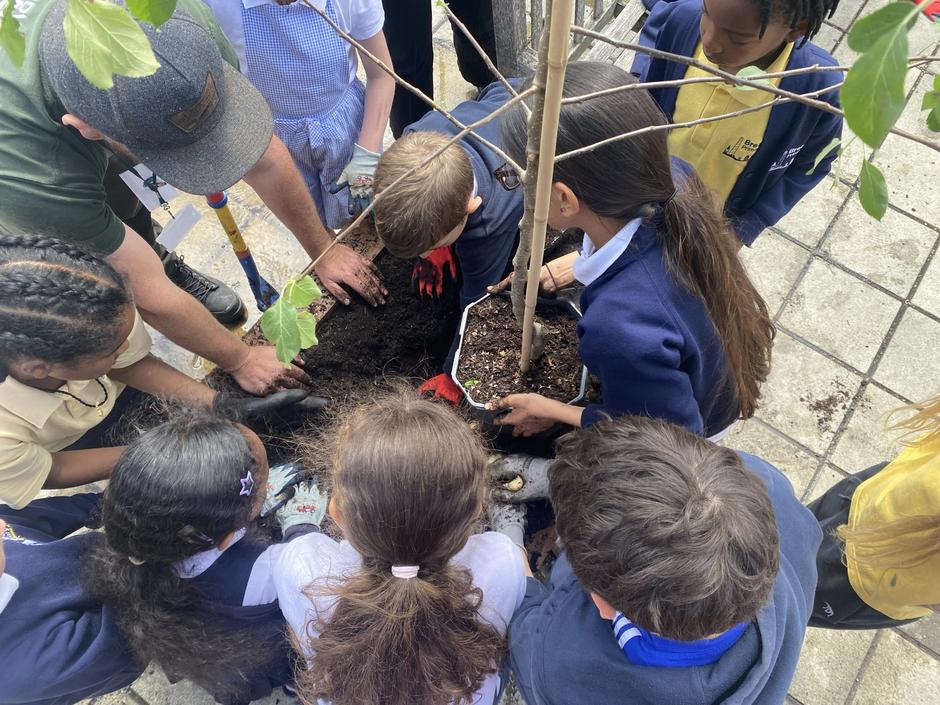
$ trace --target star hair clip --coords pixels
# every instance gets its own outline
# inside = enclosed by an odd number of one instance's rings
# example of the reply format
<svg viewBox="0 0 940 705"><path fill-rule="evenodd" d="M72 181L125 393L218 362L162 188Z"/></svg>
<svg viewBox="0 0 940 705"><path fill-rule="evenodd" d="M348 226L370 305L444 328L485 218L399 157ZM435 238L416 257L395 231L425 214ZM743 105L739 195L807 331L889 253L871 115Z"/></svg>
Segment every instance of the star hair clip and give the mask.
<svg viewBox="0 0 940 705"><path fill-rule="evenodd" d="M253 477L250 470L247 472L245 477L240 480L241 486L239 496L250 496L252 493L254 485Z"/></svg>

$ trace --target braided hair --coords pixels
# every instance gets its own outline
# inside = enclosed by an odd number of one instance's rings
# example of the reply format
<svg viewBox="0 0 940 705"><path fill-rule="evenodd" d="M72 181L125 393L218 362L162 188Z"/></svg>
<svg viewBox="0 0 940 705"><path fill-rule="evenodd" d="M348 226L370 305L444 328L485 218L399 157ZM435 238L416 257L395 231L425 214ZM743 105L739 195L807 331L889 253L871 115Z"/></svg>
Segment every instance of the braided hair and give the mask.
<svg viewBox="0 0 940 705"><path fill-rule="evenodd" d="M132 299L123 278L104 260L78 245L48 236L0 234L0 382L9 374L9 363L24 358L35 358L60 364L82 356L108 351L125 320L125 312Z"/></svg>
<svg viewBox="0 0 940 705"><path fill-rule="evenodd" d="M780 20L787 24L791 30L795 30L800 22L806 21L806 28L799 46L803 45L818 33L822 26L824 20L831 17L837 9L839 0L751 0L759 10L760 24L760 36L762 37L769 23L773 20Z"/></svg>

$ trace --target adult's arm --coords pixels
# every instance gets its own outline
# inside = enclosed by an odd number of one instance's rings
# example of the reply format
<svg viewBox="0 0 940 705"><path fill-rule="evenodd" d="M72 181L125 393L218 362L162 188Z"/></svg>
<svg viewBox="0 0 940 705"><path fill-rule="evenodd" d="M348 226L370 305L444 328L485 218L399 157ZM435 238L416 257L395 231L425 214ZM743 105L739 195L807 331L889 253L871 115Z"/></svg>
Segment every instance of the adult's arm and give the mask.
<svg viewBox="0 0 940 705"><path fill-rule="evenodd" d="M359 56L366 74L366 87L363 123L359 135L358 144L366 149L380 153L383 143L384 134L388 124L390 111L395 89L395 80L364 54L360 53ZM383 31L379 31L377 34L360 42L366 49L391 68L392 62Z"/></svg>
<svg viewBox="0 0 940 705"><path fill-rule="evenodd" d="M323 225L301 175L297 169L287 148L276 135L259 161L243 178L258 194L268 207L294 235L312 259L316 259L330 244L333 238ZM349 304L351 299L341 284L348 284L372 305L383 304L387 292L383 287L374 264L345 245L337 244L321 261L315 271L326 288L342 303Z"/></svg>
<svg viewBox="0 0 940 705"><path fill-rule="evenodd" d="M275 389L297 387L309 384L310 378L297 366L286 367L276 359L274 346L248 346L216 321L196 299L177 287L168 279L158 256L137 233L125 226L125 235L122 243L107 259L127 280L134 295L137 307L143 319L180 346L209 360L230 373L243 389L254 394L265 394Z"/></svg>

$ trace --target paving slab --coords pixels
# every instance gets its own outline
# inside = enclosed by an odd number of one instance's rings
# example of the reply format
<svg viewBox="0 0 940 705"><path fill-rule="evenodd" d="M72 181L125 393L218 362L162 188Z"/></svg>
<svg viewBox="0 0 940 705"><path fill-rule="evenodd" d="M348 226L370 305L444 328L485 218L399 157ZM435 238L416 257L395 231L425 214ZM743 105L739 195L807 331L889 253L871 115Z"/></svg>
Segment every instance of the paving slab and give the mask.
<svg viewBox="0 0 940 705"><path fill-rule="evenodd" d="M937 345L940 340L940 322L912 309L907 309L894 334L875 373L875 379L904 397L913 401L927 397L937 392L937 380L940 380L940 357L937 353Z"/></svg>
<svg viewBox="0 0 940 705"><path fill-rule="evenodd" d="M875 632L864 632L842 631L808 628L790 693L803 705L830 705L841 704L858 676L875 636Z"/></svg>
<svg viewBox="0 0 940 705"><path fill-rule="evenodd" d="M860 397L831 457L832 463L844 471L850 473L858 472L883 461L892 459L903 447L901 440L903 432L887 430L887 425L904 418L905 414L893 415L904 403L896 397L872 384L868 384Z"/></svg>
<svg viewBox="0 0 940 705"><path fill-rule="evenodd" d="M857 691L850 705L928 705L940 703L940 661L891 631L883 631L879 635L870 659L860 677Z"/></svg>
<svg viewBox="0 0 940 705"><path fill-rule="evenodd" d="M752 419L738 424L732 432L722 441L722 445L747 452L766 460L784 473L792 483L797 496L801 496L814 476L819 462L818 456L811 453L758 419Z"/></svg>
<svg viewBox="0 0 940 705"><path fill-rule="evenodd" d="M833 219L848 197L849 189L831 177L826 177L802 200L785 216L774 227L810 247L815 247L822 238ZM754 246L758 247L762 241L759 237Z"/></svg>
<svg viewBox="0 0 940 705"><path fill-rule="evenodd" d="M760 294L764 299L771 316L775 315L811 255L809 251L772 230L765 230L758 238L753 246L742 248L741 257L749 276Z"/></svg>

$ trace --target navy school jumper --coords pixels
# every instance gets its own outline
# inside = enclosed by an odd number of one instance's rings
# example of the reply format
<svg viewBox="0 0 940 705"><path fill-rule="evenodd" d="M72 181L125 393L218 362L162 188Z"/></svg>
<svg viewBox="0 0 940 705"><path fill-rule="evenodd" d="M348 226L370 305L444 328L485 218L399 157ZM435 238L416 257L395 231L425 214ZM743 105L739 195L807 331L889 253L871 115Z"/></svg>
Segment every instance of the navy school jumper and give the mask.
<svg viewBox="0 0 940 705"><path fill-rule="evenodd" d="M808 176L817 154L833 140L842 134L842 117L792 101L772 107L762 143L739 177L725 205L725 212L742 242L750 246L762 230L774 224L794 207L830 170L837 152L833 149ZM675 2L660 1L654 5L639 38L640 44L689 57L693 56L700 38L701 0L679 0ZM631 71L643 82L683 79L686 65L637 53ZM820 90L838 84L843 78L842 72L830 71L803 74L782 78L779 85L781 89L801 94ZM828 52L809 42L801 47L797 40L786 70L818 65L833 66L839 65ZM669 119L673 115L679 87L662 87L649 91ZM840 107L837 91L830 91L816 97L836 107Z"/></svg>
<svg viewBox="0 0 940 705"><path fill-rule="evenodd" d="M527 705L783 705L795 670L813 602L817 576L815 556L823 534L811 513L798 501L787 478L763 460L740 452L746 466L767 485L780 537L780 566L772 594L741 637L717 662L703 666L669 668L634 665L620 649L609 621L601 618L589 596L580 586L564 553L552 569L549 588L533 578L527 578L527 595L510 622L510 662Z"/></svg>
<svg viewBox="0 0 940 705"><path fill-rule="evenodd" d="M599 379L602 391L603 403L587 405L582 415L582 427L588 427L602 416L640 415L664 419L699 434L711 436L728 426L738 417L737 401L732 381L727 374L724 349L702 301L682 287L668 270L655 226L644 221L626 250L607 271L583 290L580 301L583 315L578 324L579 354L591 373ZM691 169L683 162L673 160L674 170Z"/></svg>
<svg viewBox="0 0 940 705"><path fill-rule="evenodd" d="M486 287L501 280L513 254L519 225L523 212L523 187L507 191L494 176L494 172L505 164L504 160L471 136L467 136L458 143L468 155L476 181L477 194L482 200L481 206L469 216L465 227L454 247L462 278L460 305L462 309L485 294ZM497 82L485 88L476 100L464 101L450 112L457 120L466 125L485 117L503 105L511 97L505 86ZM441 133L452 137L461 131L438 112L434 110L406 128L404 132L429 131ZM474 130L485 139L498 146L502 145L499 120L496 119ZM517 88L523 84L522 79L511 79L511 84Z"/></svg>
<svg viewBox="0 0 940 705"><path fill-rule="evenodd" d="M62 539L83 526L100 504L100 494L84 494L36 500L20 511L0 505L0 515L14 530L4 537L8 573L21 584L0 616L0 705L66 705L130 685L141 673L119 630L113 609L94 600L81 588L79 576L84 554L101 533L88 533ZM243 538L221 554L212 566L191 580L206 597L206 609L215 619L234 628L252 629L259 644L276 643L273 662L264 666L262 673L249 674L250 682L237 697L214 693L220 703L243 703L266 696L275 686L291 682L290 646L283 635L287 629L276 601L256 606L241 606L252 568L265 551L265 546ZM212 692L212 683L199 683Z"/></svg>

